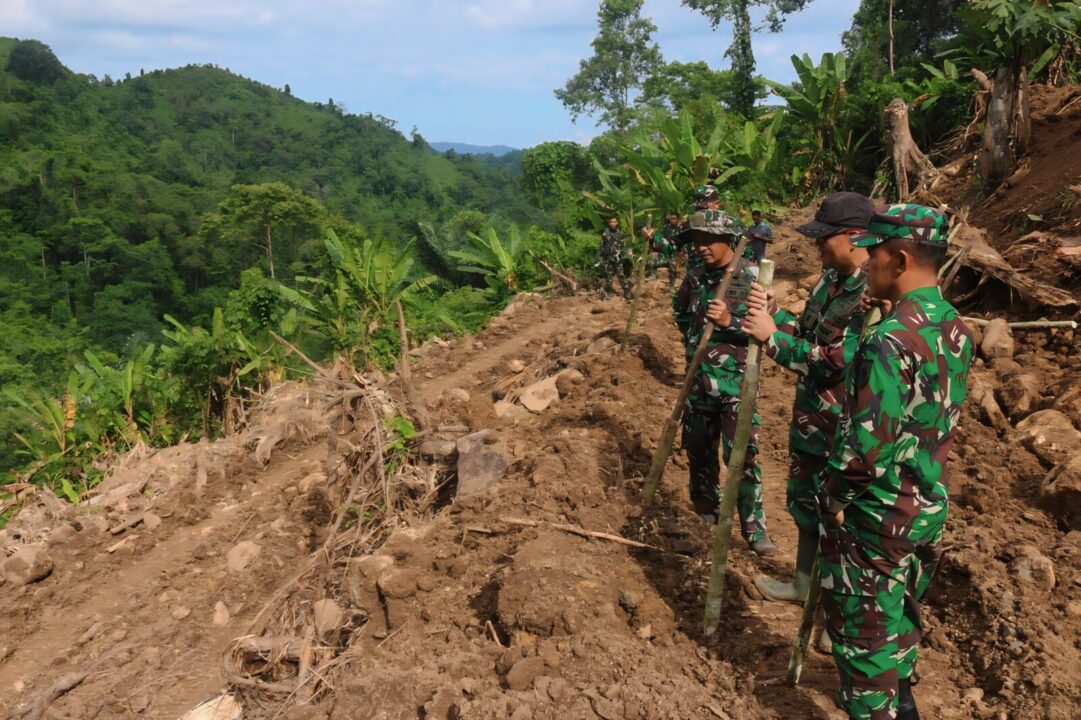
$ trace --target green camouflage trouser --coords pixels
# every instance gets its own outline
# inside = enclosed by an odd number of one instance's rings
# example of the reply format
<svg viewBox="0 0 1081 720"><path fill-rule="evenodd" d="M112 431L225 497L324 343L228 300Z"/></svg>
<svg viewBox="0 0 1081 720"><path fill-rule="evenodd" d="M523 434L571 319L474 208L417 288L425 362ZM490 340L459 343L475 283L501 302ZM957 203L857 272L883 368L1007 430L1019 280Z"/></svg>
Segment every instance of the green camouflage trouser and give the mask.
<svg viewBox="0 0 1081 720"><path fill-rule="evenodd" d="M723 456L726 464L730 457L739 406L739 398L725 398L723 402L709 408L687 408L683 415L682 444L687 453L690 469L690 497L697 513L717 513L720 501L719 451L723 442ZM742 535L748 543L766 538L766 523L764 509L761 471L757 461L757 435L760 419L756 413L753 418L753 426L738 490L737 505Z"/></svg>
<svg viewBox="0 0 1081 720"><path fill-rule="evenodd" d="M898 701L898 681L912 677L922 631L920 604L940 560L941 524L925 542L874 535L850 522L847 516L844 526L839 527L827 522L822 529L820 572L822 584L822 605L826 615L826 628L833 643L833 653L840 680L839 699L842 707L853 720L891 720L896 717ZM890 555L900 561L889 558L883 545L890 546Z"/></svg>
<svg viewBox="0 0 1081 720"><path fill-rule="evenodd" d="M803 532L817 534L820 526L820 519L817 498L823 484L822 474L826 469L828 457L803 452L795 449L790 456L790 465L786 491L786 506L793 518L798 529Z"/></svg>
<svg viewBox="0 0 1081 720"><path fill-rule="evenodd" d="M605 292L609 294L613 293L613 276L618 280L621 291L625 298L631 297L631 289L623 259L607 257L601 260L598 264L600 271Z"/></svg>

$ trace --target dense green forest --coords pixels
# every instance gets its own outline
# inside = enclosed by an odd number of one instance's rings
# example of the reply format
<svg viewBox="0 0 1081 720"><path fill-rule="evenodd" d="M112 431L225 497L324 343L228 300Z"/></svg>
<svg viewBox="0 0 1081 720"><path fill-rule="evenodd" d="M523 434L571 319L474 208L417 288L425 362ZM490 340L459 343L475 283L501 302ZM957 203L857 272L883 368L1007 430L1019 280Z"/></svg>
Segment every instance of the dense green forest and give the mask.
<svg viewBox="0 0 1081 720"><path fill-rule="evenodd" d="M117 79L74 74L41 42L0 38L0 325L0 386L8 409L0 418L0 484L18 479L51 483L74 501L99 479L100 456L141 442L158 445L228 431L241 419L243 403L269 384L307 371L277 338L285 338L316 359L358 368L391 366L398 352L397 307L401 302L413 340L476 329L518 292L551 283L550 266L589 282L596 253L596 229L609 213L619 213L628 229L666 212L684 210L692 187L708 180L719 187L728 211L746 220L752 206L773 210L838 188L894 196L883 108L895 97L908 104L912 137L934 159L975 147L987 118L971 68L998 77L1062 83L1078 81L1080 7L1074 2L920 0L902 4L863 0L838 52L791 58L798 80L784 85L755 74L749 6L768 10L767 30L776 30L804 0L684 0L713 24L731 20L735 31L726 69L714 70L706 60L667 63L652 38L657 26L642 14L643 0L600 0L592 53L556 95L572 115L597 117L604 129L588 146L556 141L500 157L437 153L415 130L405 135L385 116L347 113L332 99L316 104L210 65L153 71ZM989 192L998 178L989 174L981 191Z"/></svg>

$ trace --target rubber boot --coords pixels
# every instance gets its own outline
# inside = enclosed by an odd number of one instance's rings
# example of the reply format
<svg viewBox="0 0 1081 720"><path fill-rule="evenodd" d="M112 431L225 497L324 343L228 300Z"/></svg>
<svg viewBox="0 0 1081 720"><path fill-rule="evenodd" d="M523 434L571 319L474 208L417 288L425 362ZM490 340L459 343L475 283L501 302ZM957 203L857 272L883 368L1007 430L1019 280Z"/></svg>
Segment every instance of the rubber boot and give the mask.
<svg viewBox="0 0 1081 720"><path fill-rule="evenodd" d="M899 680L898 685L898 709L897 720L919 720L920 716L918 712L912 691L911 679L909 678Z"/></svg>
<svg viewBox="0 0 1081 720"><path fill-rule="evenodd" d="M818 533L801 531L799 533L796 557L796 568L793 582L784 582L776 580L765 575L757 575L754 580L756 586L767 599L782 602L803 602L806 597L810 582L810 575L818 545Z"/></svg>
<svg viewBox="0 0 1081 720"><path fill-rule="evenodd" d="M767 535L761 539L750 543L749 546L753 552L762 557L775 555L779 551Z"/></svg>

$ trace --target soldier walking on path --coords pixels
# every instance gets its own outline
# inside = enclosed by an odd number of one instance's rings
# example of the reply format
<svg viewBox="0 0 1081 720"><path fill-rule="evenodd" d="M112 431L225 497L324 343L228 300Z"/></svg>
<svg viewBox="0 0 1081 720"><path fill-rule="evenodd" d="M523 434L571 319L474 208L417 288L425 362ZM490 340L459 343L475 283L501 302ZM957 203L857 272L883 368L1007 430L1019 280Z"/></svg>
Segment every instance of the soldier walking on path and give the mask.
<svg viewBox="0 0 1081 720"><path fill-rule="evenodd" d="M824 270L799 317L777 308L770 297L771 315L759 309L751 309L742 330L762 343L768 357L798 374L789 435L790 466L785 501L799 531L794 581L788 584L760 575L755 578L756 585L767 598L783 601L802 601L806 596L819 540L819 516L816 499L822 486L822 475L831 451L844 396L844 374L858 347L864 312L859 305L866 286L867 249L852 246L852 235L867 228L875 209L872 200L853 192L840 192L825 198L812 221L795 229L815 241ZM756 285L749 297L752 308L767 304L767 297Z"/></svg>
<svg viewBox="0 0 1081 720"><path fill-rule="evenodd" d="M828 464L822 501L824 515L820 568L822 600L840 679L839 701L851 718L861 720L918 720L912 687L921 632L920 604L940 560L942 534L948 510L947 459L954 440L973 355L973 338L956 309L941 296L936 273L947 257L947 218L939 211L915 204L879 205L866 234L853 236L853 245L869 249L867 290L870 296L890 303L891 311L861 343L845 380L847 393L835 447Z"/></svg>
<svg viewBox="0 0 1081 720"><path fill-rule="evenodd" d="M627 251L626 246L625 236L619 229L619 218L613 215L608 220L607 228L602 232L600 245L598 266L602 276L606 296L613 293L613 275L617 278L624 298L629 300L631 296L631 289L624 270L624 257Z"/></svg>
<svg viewBox="0 0 1081 720"><path fill-rule="evenodd" d="M768 224L764 221L760 210L752 210L752 217L753 224L748 228L747 233L753 253L753 258L756 263L760 263L766 256L766 245L772 243L773 237L772 230Z"/></svg>
<svg viewBox="0 0 1081 720"><path fill-rule="evenodd" d="M681 318L689 362L709 322L716 326L710 340L709 350L695 375L683 417L682 441L690 466L690 495L695 511L709 524L717 523L720 500L719 452L722 448L725 461L729 458L738 415L740 389L745 371L748 339L739 329L747 310L746 300L752 282L757 278L757 266L747 258L734 278L724 300L712 300L715 289L722 279L742 231L741 226L720 209L706 209L695 212L687 231L703 264L689 273L676 295L677 320ZM760 555L771 555L777 550L767 535L763 499L761 470L758 464L757 429L760 421L756 414L739 487L737 504L742 535L752 550Z"/></svg>

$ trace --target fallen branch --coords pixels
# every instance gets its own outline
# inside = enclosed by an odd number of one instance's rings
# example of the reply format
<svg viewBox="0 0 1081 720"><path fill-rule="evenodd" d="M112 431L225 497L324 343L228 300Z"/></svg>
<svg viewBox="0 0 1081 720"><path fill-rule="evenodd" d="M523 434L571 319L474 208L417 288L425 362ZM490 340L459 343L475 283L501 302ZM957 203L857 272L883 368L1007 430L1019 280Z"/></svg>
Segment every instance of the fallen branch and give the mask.
<svg viewBox="0 0 1081 720"><path fill-rule="evenodd" d="M1012 329L1040 329L1061 328L1076 329L1079 322L1071 320L1038 320L1036 321L1026 321L1008 322L1007 326ZM963 320L968 323L980 327L985 327L991 323L991 320L980 318L964 317Z"/></svg>
<svg viewBox="0 0 1081 720"><path fill-rule="evenodd" d="M547 262L530 251L529 254L546 270L553 276L561 280L568 285L572 293L578 292L578 285L577 281L563 273L560 272L551 267Z"/></svg>
<svg viewBox="0 0 1081 720"><path fill-rule="evenodd" d="M65 694L76 688L88 678L95 673L98 667L120 653L133 647L132 643L125 643L117 646L99 656L83 669L77 672L67 673L59 677L43 692L27 703L14 710L7 716L8 720L13 720L17 718L25 718L29 720L39 720L52 703Z"/></svg>
<svg viewBox="0 0 1081 720"><path fill-rule="evenodd" d="M655 546L629 540L620 536L601 532L587 530L576 526L509 517L505 517L498 520L504 524L529 527L546 527L588 538L604 540L632 547L644 549L661 550Z"/></svg>

